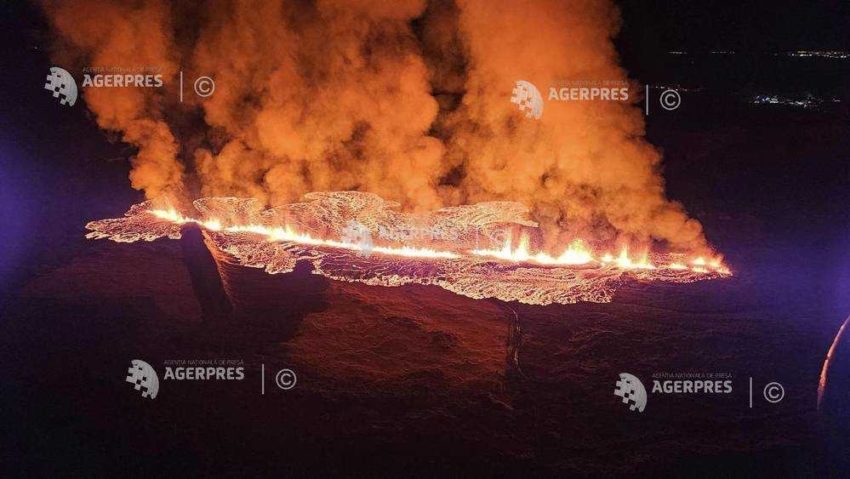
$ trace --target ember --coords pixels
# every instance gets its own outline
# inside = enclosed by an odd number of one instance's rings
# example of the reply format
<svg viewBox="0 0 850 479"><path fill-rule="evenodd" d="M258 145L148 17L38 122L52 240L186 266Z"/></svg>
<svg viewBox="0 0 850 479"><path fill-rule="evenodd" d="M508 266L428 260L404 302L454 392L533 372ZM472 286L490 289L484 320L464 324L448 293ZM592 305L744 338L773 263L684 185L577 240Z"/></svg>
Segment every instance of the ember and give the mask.
<svg viewBox="0 0 850 479"><path fill-rule="evenodd" d="M156 209L150 201L133 206L123 218L95 221L88 224L90 240L105 238L120 242L150 241L164 237L179 239L181 224L196 223L204 229L212 244L237 265L261 268L271 274L292 272L297 261L310 261L315 273L334 279L386 286L398 286L411 283L436 285L462 295L478 299L489 298L533 304L570 303L581 301L609 302L617 285L624 280L687 282L724 277L731 274L720 258L706 259L701 257L688 261L680 254L653 254L647 251L632 257L627 248L622 248L616 257L609 253L598 255L582 239L575 239L557 256L533 249L529 231L537 225L525 217L525 208L513 203L495 202L442 209L426 215L405 214L394 210L397 205L372 194L353 192L309 193L302 202L264 210L258 200L231 198L206 198L194 201L198 216L187 216L173 209ZM373 244L371 238L377 231L414 230L423 226L457 232L453 241L411 237L408 244ZM346 237L346 230L353 223L363 228L369 241L357 241ZM521 231L515 246L513 231Z"/></svg>

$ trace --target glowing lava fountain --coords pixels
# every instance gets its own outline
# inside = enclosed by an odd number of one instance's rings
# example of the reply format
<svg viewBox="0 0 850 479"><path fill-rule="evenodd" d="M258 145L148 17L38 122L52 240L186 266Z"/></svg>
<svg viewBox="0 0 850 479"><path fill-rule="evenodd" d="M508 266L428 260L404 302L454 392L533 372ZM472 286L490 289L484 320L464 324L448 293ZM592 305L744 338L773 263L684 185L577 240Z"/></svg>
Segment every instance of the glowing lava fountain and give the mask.
<svg viewBox="0 0 850 479"><path fill-rule="evenodd" d="M385 286L412 284L435 285L474 299L493 298L530 304L573 303L580 301L609 302L616 287L625 280L687 282L725 277L731 274L719 258L686 258L682 255L645 253L633 258L625 247L615 256L610 253L596 254L580 238L573 241L557 256L532 249L529 231L537 225L527 219L527 208L512 202L493 202L442 209L423 216L397 212L397 204L365 192L308 193L304 202L266 209L254 199L206 198L194 201L198 216L182 214L173 209L155 208L150 201L133 206L123 218L94 221L87 225L89 239L105 238L118 242L152 241L164 237L179 239L181 226L193 222L203 228L208 241L233 264L264 269L271 274L291 272L298 261L310 261L314 273L333 279Z"/></svg>

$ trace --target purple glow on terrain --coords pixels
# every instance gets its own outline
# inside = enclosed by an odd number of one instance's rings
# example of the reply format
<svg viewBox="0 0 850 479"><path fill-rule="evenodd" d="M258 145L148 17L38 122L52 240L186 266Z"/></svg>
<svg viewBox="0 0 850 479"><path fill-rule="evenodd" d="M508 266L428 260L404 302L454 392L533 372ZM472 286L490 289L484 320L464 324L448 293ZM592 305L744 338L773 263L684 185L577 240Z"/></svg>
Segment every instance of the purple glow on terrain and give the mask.
<svg viewBox="0 0 850 479"><path fill-rule="evenodd" d="M32 213L31 206L26 203L26 195L21 186L25 178L25 174L12 166L21 164L20 157L5 144L0 144L0 226L0 281L0 289L5 289L8 283L12 281L17 268L25 255L28 241L28 231L31 224L30 216Z"/></svg>

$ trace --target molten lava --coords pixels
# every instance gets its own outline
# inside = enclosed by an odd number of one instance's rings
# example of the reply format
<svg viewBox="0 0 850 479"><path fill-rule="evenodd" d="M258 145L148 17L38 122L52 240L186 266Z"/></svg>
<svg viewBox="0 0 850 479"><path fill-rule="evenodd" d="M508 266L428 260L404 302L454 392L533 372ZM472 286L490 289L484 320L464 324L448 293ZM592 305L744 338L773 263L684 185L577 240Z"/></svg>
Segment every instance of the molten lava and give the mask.
<svg viewBox="0 0 850 479"><path fill-rule="evenodd" d="M398 206L366 192L309 193L307 201L264 210L257 200L232 198L203 198L194 203L198 216L187 216L173 209L157 209L149 202L133 206L123 218L94 221L87 225L90 239L106 238L119 242L151 241L162 237L179 238L181 224L195 223L201 226L212 243L233 262L243 266L264 268L269 273L292 272L297 261L311 261L315 273L335 279L387 286L415 283L436 285L472 298L495 298L532 304L571 303L582 301L608 302L618 283L625 279L686 282L723 277L731 274L719 258L700 257L687 261L680 255L651 254L647 251L633 257L624 246L616 257L609 253L598 255L581 239L572 240L557 256L534 250L528 229L537 226L526 218L527 210L516 203L496 202L442 209L426 215L403 214L394 209ZM418 237L411 232L432 232Z"/></svg>

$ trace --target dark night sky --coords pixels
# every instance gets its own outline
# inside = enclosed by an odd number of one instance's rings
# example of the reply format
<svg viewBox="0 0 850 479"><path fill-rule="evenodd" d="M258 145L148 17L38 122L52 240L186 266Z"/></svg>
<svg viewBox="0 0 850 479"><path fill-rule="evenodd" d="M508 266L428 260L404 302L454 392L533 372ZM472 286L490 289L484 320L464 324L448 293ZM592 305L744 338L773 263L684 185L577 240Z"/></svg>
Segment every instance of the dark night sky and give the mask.
<svg viewBox="0 0 850 479"><path fill-rule="evenodd" d="M710 0L689 1L671 0L621 0L620 4L625 22L622 34L623 40L644 51L686 50L693 52L716 50L762 51L808 49L850 49L850 2L844 0L788 1L743 1L737 2Z"/></svg>
<svg viewBox="0 0 850 479"><path fill-rule="evenodd" d="M805 1L773 0L730 1L708 0L615 0L622 12L623 24L617 43L625 67L635 76L640 76L641 70L654 68L667 51L680 50L696 53L718 50L734 50L740 53L756 53L804 49L823 50L850 50L850 0L815 0ZM13 0L0 3L0 21L5 40L0 47L0 65L11 67L28 49L31 53L37 48L43 53L49 46L45 22L34 3Z"/></svg>
<svg viewBox="0 0 850 479"><path fill-rule="evenodd" d="M737 2L710 0L685 1L669 0L619 0L618 4L622 13L623 23L617 44L624 65L633 77L650 76L665 68L666 52L676 50L696 54L719 50L733 50L740 54L756 54L800 50L850 50L850 2L845 0L773 1L762 0Z"/></svg>

